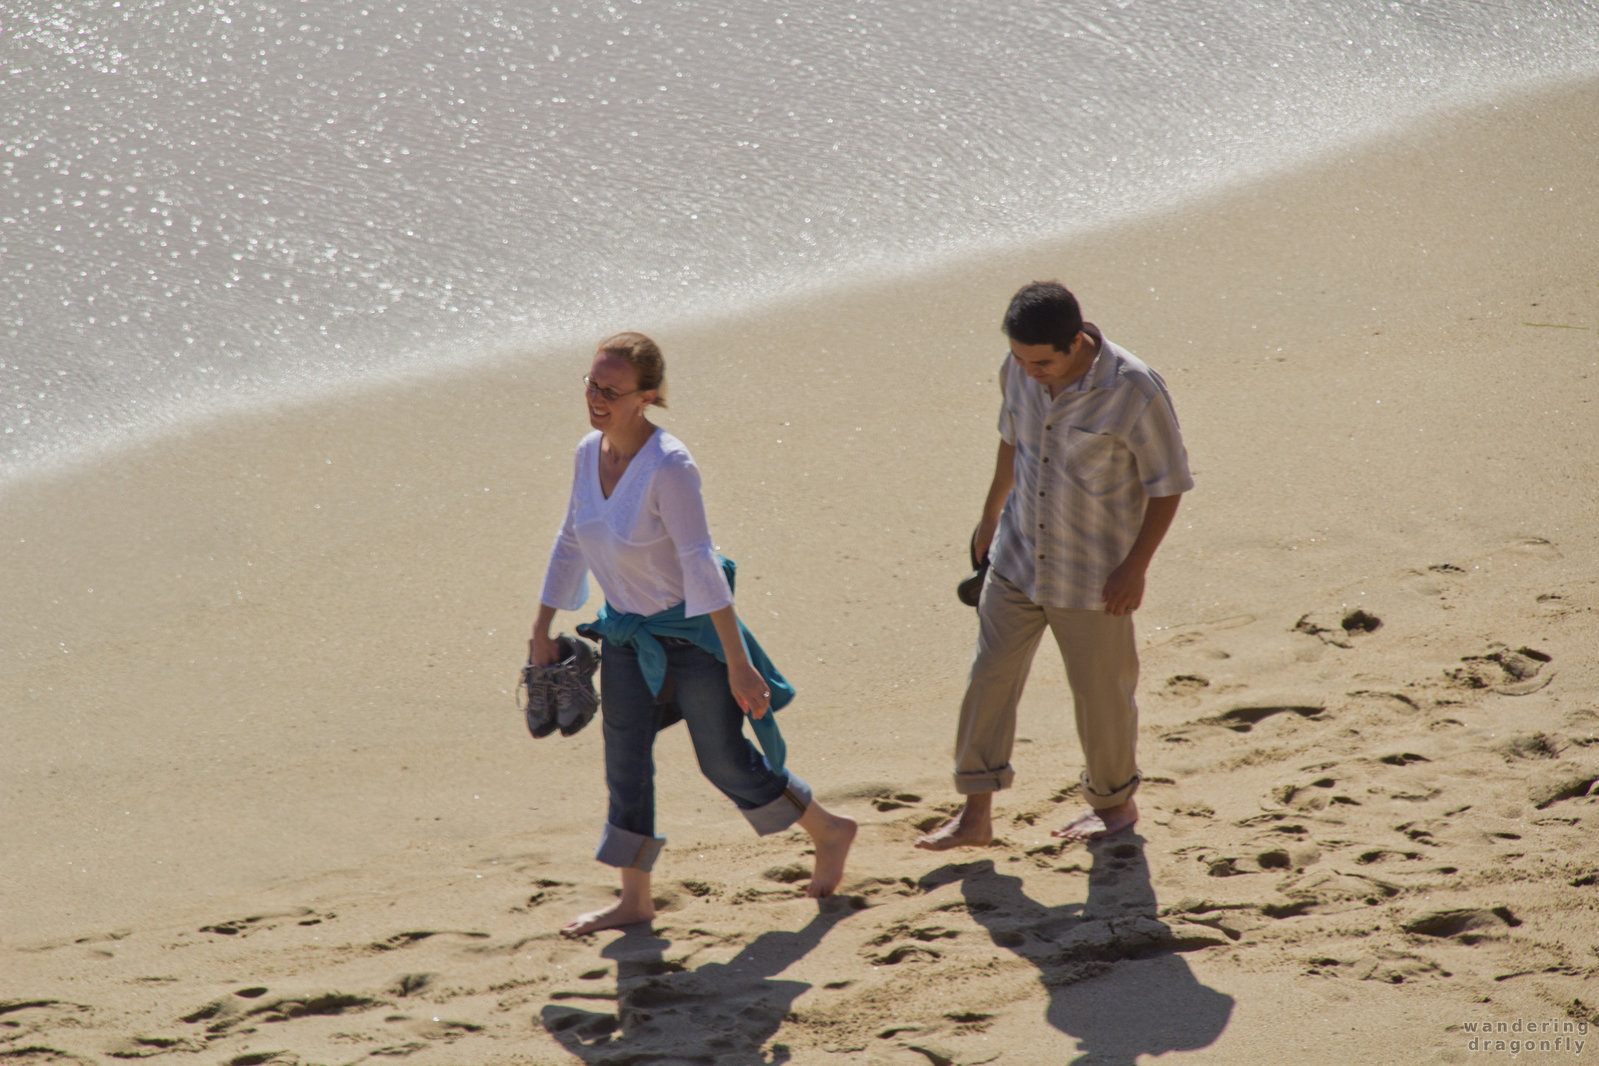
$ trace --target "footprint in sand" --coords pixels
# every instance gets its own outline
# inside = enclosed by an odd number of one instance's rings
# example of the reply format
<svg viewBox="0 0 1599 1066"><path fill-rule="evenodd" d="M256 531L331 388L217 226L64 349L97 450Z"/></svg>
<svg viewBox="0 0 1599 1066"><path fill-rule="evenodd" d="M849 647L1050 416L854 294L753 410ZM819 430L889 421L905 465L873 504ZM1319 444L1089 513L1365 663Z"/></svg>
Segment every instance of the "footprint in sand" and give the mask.
<svg viewBox="0 0 1599 1066"><path fill-rule="evenodd" d="M1474 944L1486 940L1503 938L1513 928L1522 924L1506 906L1487 909L1453 909L1428 912L1402 923L1401 927L1406 933L1437 939L1452 939L1464 944Z"/></svg>
<svg viewBox="0 0 1599 1066"><path fill-rule="evenodd" d="M400 976L390 990L396 995L403 998L421 993L434 985L437 975L432 973L408 973Z"/></svg>
<svg viewBox="0 0 1599 1066"><path fill-rule="evenodd" d="M943 953L928 945L939 941L956 939L961 935L958 931L938 925L903 921L894 923L868 941L861 949L862 955L873 965L884 966L912 962L932 962L943 958Z"/></svg>
<svg viewBox="0 0 1599 1066"><path fill-rule="evenodd" d="M903 897L912 896L919 896L923 893L915 880L905 875L897 878L880 876L858 879L852 883L852 905L856 905L853 901L859 900L858 908L864 908L872 898L886 895Z"/></svg>
<svg viewBox="0 0 1599 1066"><path fill-rule="evenodd" d="M874 797L871 802L874 809L883 812L906 808L922 802L922 797L915 794L902 792L891 794L885 794Z"/></svg>
<svg viewBox="0 0 1599 1066"><path fill-rule="evenodd" d="M885 950L866 955L874 965L895 965L905 962L930 961L943 958L942 953L926 946L940 940L954 940L962 934L952 929L943 929L942 925L912 925L907 922L896 922L868 941L869 948L881 948Z"/></svg>
<svg viewBox="0 0 1599 1066"><path fill-rule="evenodd" d="M1563 748L1561 740L1541 732L1526 734L1516 734L1492 746L1493 750L1504 756L1508 760L1539 759L1551 759L1558 758Z"/></svg>
<svg viewBox="0 0 1599 1066"><path fill-rule="evenodd" d="M481 940L489 938L490 934L482 932L470 931L420 930L399 933L367 945L370 951L384 952L408 948L436 936L450 936Z"/></svg>
<svg viewBox="0 0 1599 1066"><path fill-rule="evenodd" d="M723 892L720 887L704 881L691 879L678 882L684 892L693 897L701 899L718 896Z"/></svg>
<svg viewBox="0 0 1599 1066"><path fill-rule="evenodd" d="M510 913L517 914L527 913L547 903L554 901L555 894L553 890L571 888L573 883L544 878L540 878L533 881L533 891L523 904L510 908Z"/></svg>
<svg viewBox="0 0 1599 1066"><path fill-rule="evenodd" d="M1250 733L1258 724L1276 716L1286 714L1315 721L1324 721L1326 709L1324 702L1307 700L1295 703L1283 703L1271 701L1234 707L1219 714L1208 716L1163 734L1161 738L1164 743L1191 744L1196 742L1194 735L1197 726L1220 727L1239 733Z"/></svg>
<svg viewBox="0 0 1599 1066"><path fill-rule="evenodd" d="M1446 675L1453 684L1469 689L1490 689L1501 694L1516 696L1531 694L1547 686L1554 676L1555 671L1544 669L1553 659L1546 653L1526 646L1513 650L1504 644L1493 643L1483 655L1461 657L1463 666L1446 671Z"/></svg>
<svg viewBox="0 0 1599 1066"><path fill-rule="evenodd" d="M1309 832L1305 826L1299 823L1286 821L1288 815L1279 811L1269 811L1232 822L1232 825L1238 828L1263 828L1265 832L1286 836L1296 840L1305 838Z"/></svg>
<svg viewBox="0 0 1599 1066"><path fill-rule="evenodd" d="M868 954L866 958L871 964L883 966L896 965L906 962L926 962L937 961L943 957L940 952L920 945L910 944L901 944L881 953Z"/></svg>
<svg viewBox="0 0 1599 1066"><path fill-rule="evenodd" d="M1208 876L1220 878L1264 873L1292 869L1299 865L1292 854L1285 848L1272 848L1258 853L1252 857L1228 856L1207 858L1204 862Z"/></svg>
<svg viewBox="0 0 1599 1066"><path fill-rule="evenodd" d="M384 1001L363 996L333 992L322 992L300 995L280 995L268 997L268 989L258 987L241 990L233 995L214 1000L179 1019L186 1024L205 1024L205 1032L211 1037L222 1036L246 1022L280 1022L303 1017L340 1015L361 1012L389 1005Z"/></svg>
<svg viewBox="0 0 1599 1066"><path fill-rule="evenodd" d="M110 1057L123 1060L147 1058L177 1052L192 1054L205 1051L205 1042L190 1038L173 1038L136 1035L111 1046L107 1052ZM41 1061L48 1062L54 1061L53 1056Z"/></svg>
<svg viewBox="0 0 1599 1066"><path fill-rule="evenodd" d="M1158 916L1161 920L1177 919L1185 922L1202 925L1221 931L1231 940L1239 940L1245 927L1251 924L1244 918L1248 913L1258 910L1258 904L1221 902L1205 898L1186 897L1174 904L1162 908Z"/></svg>
<svg viewBox="0 0 1599 1066"><path fill-rule="evenodd" d="M1449 977L1450 973L1436 962L1414 954L1381 947L1373 956L1353 964L1350 976L1357 980L1379 982L1389 984L1402 984L1424 978L1440 978Z"/></svg>
<svg viewBox="0 0 1599 1066"><path fill-rule="evenodd" d="M1527 555L1542 559L1553 561L1564 558L1563 553L1554 542L1546 538L1535 536L1531 536L1511 543L1508 547L1511 552L1521 555Z"/></svg>
<svg viewBox="0 0 1599 1066"><path fill-rule="evenodd" d="M1380 848L1366 851L1356 856L1355 863L1362 865L1368 865L1379 864L1397 860L1402 861L1416 861L1422 858L1420 852L1406 851L1398 851L1390 849Z"/></svg>
<svg viewBox="0 0 1599 1066"><path fill-rule="evenodd" d="M1542 810L1563 801L1585 797L1599 792L1599 776L1591 771L1577 771L1559 777L1551 781L1536 786L1532 796L1536 809Z"/></svg>
<svg viewBox="0 0 1599 1066"><path fill-rule="evenodd" d="M553 1035L561 1034L586 1044L602 1040L616 1033L621 1027L615 1014L594 1012L578 1009L551 1005L544 1008L541 1017L545 1030Z"/></svg>
<svg viewBox="0 0 1599 1066"><path fill-rule="evenodd" d="M1331 612L1325 611L1305 613L1292 627L1292 631L1316 637L1327 644L1346 649L1353 648L1356 637L1376 632L1383 624L1379 617L1363 609Z"/></svg>
<svg viewBox="0 0 1599 1066"><path fill-rule="evenodd" d="M1200 720L1202 724L1218 725L1236 732L1245 733L1252 731L1257 724L1276 715L1291 714L1302 718L1319 719L1326 711L1324 702L1308 702L1292 704L1269 703L1260 705L1236 707L1220 714Z"/></svg>
<svg viewBox="0 0 1599 1066"><path fill-rule="evenodd" d="M298 908L291 911L254 916L215 923L200 927L199 931L228 936L246 936L252 933L274 928L286 920L293 920L300 926L316 925L336 917L332 914L322 915L308 908Z"/></svg>
<svg viewBox="0 0 1599 1066"><path fill-rule="evenodd" d="M1171 635L1153 640L1156 646L1167 645L1178 648L1189 648L1212 659L1223 660L1231 657L1229 653L1218 648L1202 648L1196 647L1206 641L1210 632L1243 627L1253 624L1257 619L1253 614L1240 614L1218 619L1189 623L1181 623L1166 627Z"/></svg>
<svg viewBox="0 0 1599 1066"><path fill-rule="evenodd" d="M782 884L791 885L806 881L811 877L811 870L805 864L797 862L769 868L763 872L762 876L767 880Z"/></svg>
<svg viewBox="0 0 1599 1066"><path fill-rule="evenodd" d="M1573 613L1579 609L1561 592L1549 592L1537 595L1536 602L1540 610L1549 615L1562 616Z"/></svg>
<svg viewBox="0 0 1599 1066"><path fill-rule="evenodd" d="M1398 885L1370 875L1330 870L1291 876L1279 885L1279 894L1284 898L1262 905L1262 914L1278 919L1309 914L1337 913L1379 905L1401 894L1404 890Z"/></svg>
<svg viewBox="0 0 1599 1066"><path fill-rule="evenodd" d="M1416 699L1406 693L1384 689L1354 689L1347 693L1353 699L1361 699L1371 701L1392 701L1412 711L1421 709Z"/></svg>
<svg viewBox="0 0 1599 1066"><path fill-rule="evenodd" d="M1168 679L1165 686L1167 693L1176 696L1190 696L1195 695L1209 687L1210 681L1202 675L1188 674L1179 674Z"/></svg>
<svg viewBox="0 0 1599 1066"><path fill-rule="evenodd" d="M1322 811L1333 805L1360 806L1359 802L1346 794L1335 791L1340 783L1335 777L1323 775L1316 777L1307 784L1285 783L1277 786L1271 790L1270 795L1273 800L1282 805L1300 811Z"/></svg>
<svg viewBox="0 0 1599 1066"><path fill-rule="evenodd" d="M1436 563L1421 569L1407 569L1399 575L1398 580L1401 585L1420 595L1434 597L1443 596L1455 583L1454 579L1464 575L1467 571L1463 567L1450 563Z"/></svg>

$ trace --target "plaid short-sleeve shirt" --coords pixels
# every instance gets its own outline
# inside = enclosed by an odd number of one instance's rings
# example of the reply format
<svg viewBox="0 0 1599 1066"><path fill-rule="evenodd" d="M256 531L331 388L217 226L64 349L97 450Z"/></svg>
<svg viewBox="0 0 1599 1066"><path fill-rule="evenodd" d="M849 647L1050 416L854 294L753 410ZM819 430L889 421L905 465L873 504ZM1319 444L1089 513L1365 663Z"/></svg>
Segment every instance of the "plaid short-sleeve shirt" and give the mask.
<svg viewBox="0 0 1599 1066"><path fill-rule="evenodd" d="M1100 610L1105 581L1126 556L1139 532L1148 498L1181 494L1194 486L1179 425L1163 379L1136 357L1084 326L1099 342L1099 351L1088 371L1052 400L1047 387L1029 378L1008 352L999 373L1003 400L998 429L1003 439L1015 447L1014 486L1008 496L990 554L992 566L1039 605Z"/></svg>

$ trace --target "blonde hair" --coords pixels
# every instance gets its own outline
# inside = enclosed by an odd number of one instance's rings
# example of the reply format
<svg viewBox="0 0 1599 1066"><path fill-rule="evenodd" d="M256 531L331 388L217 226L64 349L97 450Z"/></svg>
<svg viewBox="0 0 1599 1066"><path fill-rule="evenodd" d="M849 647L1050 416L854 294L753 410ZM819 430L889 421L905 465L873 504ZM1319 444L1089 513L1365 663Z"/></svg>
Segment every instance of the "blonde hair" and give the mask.
<svg viewBox="0 0 1599 1066"><path fill-rule="evenodd" d="M609 336L600 343L596 351L620 357L636 371L639 391L654 391L656 395L652 403L657 406L666 407L664 360L658 344L642 333L625 331Z"/></svg>

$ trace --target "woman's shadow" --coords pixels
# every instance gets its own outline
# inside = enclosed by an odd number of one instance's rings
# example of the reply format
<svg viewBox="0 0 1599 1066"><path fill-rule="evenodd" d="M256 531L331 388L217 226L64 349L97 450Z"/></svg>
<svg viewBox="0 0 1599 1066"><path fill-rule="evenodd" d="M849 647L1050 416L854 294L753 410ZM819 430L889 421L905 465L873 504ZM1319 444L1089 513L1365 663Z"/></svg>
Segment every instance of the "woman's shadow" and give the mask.
<svg viewBox="0 0 1599 1066"><path fill-rule="evenodd" d="M1141 836L1128 834L1088 845L1093 858L1086 902L1049 908L1025 895L1022 879L997 872L991 859L943 866L920 879L924 891L959 881L969 915L986 929L994 943L1034 963L1049 997L1046 1016L1052 1027L1077 1040L1078 1064L1132 1064L1143 1056L1206 1047L1217 1039L1229 1020L1234 999L1199 983L1179 954L1188 946L1159 918Z"/></svg>
<svg viewBox="0 0 1599 1066"><path fill-rule="evenodd" d="M709 1062L740 1066L771 1066L789 1061L791 1051L784 1045L765 1046L787 1018L796 999L812 987L807 982L773 978L815 948L831 928L856 909L848 897L821 900L818 914L802 930L764 932L726 963L707 963L691 969L663 957L671 941L648 934L630 932L606 945L601 954L618 962L616 1013L602 1013L551 1004L544 1007L540 1017L547 1031L570 1052L591 1066Z"/></svg>

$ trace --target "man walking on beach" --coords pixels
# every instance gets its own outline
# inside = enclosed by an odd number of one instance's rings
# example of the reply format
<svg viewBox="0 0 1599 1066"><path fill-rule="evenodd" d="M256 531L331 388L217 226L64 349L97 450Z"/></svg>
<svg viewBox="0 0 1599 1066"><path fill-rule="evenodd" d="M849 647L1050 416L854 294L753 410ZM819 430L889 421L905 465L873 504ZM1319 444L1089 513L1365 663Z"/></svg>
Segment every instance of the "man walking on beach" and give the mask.
<svg viewBox="0 0 1599 1066"><path fill-rule="evenodd" d="M1181 494L1193 486L1178 422L1162 378L1083 319L1075 296L1057 282L1034 282L1014 295L1003 322L1011 351L999 370L1003 399L995 471L974 540L975 555L991 562L978 607L980 631L957 729L955 787L967 799L958 817L917 841L917 847L933 851L992 843L992 793L1011 785L1016 712L1034 653L1047 626L1061 650L1074 700L1077 731L1087 765L1079 780L1089 808L1052 835L1072 842L1094 839L1131 827L1139 816L1133 795L1138 786L1136 688L1138 665L1132 615L1143 599L1146 569L1175 516Z"/></svg>

